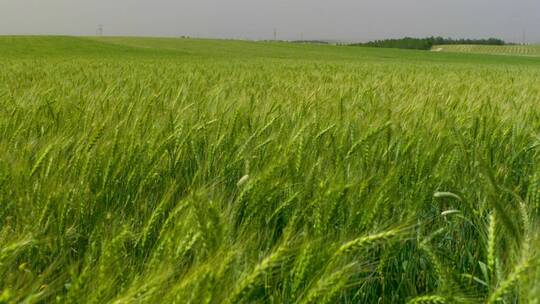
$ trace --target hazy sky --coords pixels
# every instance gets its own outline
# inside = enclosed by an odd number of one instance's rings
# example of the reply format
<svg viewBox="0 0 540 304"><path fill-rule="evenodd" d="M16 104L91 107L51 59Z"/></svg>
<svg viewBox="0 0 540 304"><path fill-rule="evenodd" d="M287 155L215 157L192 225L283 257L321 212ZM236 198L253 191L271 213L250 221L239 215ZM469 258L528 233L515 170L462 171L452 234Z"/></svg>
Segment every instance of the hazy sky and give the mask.
<svg viewBox="0 0 540 304"><path fill-rule="evenodd" d="M497 37L521 43L524 30L528 42L540 42L540 0L175 0L0 0L0 34L46 34L95 35L98 24L104 24L104 35L176 36L185 35L203 37L271 39L276 27L279 39L328 39L354 41L362 41L379 38L435 35L470 38Z"/></svg>

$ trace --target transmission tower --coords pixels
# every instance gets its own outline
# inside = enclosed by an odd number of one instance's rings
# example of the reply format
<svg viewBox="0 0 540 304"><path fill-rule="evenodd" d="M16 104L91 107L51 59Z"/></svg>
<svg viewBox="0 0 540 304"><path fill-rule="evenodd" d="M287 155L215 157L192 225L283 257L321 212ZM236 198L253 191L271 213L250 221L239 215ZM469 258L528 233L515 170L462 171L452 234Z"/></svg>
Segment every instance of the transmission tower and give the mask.
<svg viewBox="0 0 540 304"><path fill-rule="evenodd" d="M101 24L99 24L97 29L96 31L96 35L99 36L103 36L103 25Z"/></svg>

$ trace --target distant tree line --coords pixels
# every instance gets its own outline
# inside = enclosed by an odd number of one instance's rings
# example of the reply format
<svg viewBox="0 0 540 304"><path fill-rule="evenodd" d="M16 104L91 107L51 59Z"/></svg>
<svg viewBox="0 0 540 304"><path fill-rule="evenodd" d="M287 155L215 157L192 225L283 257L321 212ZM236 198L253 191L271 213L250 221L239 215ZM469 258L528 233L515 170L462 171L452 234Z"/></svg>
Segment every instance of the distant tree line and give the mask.
<svg viewBox="0 0 540 304"><path fill-rule="evenodd" d="M438 37L416 38L407 37L399 39L393 39L377 40L364 43L354 43L349 45L354 46L361 46L372 47L391 48L414 49L421 50L429 50L435 45L469 44L482 45L503 45L508 44L503 40L495 38L481 39L457 39Z"/></svg>
<svg viewBox="0 0 540 304"><path fill-rule="evenodd" d="M294 40L289 42L291 42L291 43L308 44L329 44L329 42L328 41L316 40Z"/></svg>

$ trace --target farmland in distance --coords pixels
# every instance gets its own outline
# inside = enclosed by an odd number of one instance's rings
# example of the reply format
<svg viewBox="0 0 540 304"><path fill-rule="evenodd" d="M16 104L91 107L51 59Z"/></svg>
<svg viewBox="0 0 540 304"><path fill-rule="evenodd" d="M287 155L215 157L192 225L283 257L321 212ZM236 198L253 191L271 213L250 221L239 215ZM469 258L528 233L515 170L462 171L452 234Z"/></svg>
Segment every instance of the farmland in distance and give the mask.
<svg viewBox="0 0 540 304"><path fill-rule="evenodd" d="M437 45L432 48L433 51L442 52L468 53L479 54L504 55L521 56L527 56L540 57L540 45Z"/></svg>

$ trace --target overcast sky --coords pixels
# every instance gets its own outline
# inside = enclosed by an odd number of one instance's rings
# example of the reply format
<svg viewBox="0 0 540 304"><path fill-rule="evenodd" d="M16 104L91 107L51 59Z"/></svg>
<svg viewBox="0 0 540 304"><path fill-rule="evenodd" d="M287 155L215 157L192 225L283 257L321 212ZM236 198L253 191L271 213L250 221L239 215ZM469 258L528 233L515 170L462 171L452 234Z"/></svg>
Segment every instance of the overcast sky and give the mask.
<svg viewBox="0 0 540 304"><path fill-rule="evenodd" d="M98 24L104 24L104 35L175 36L184 35L202 37L262 39L271 39L276 27L279 39L325 39L355 41L404 36L423 36L438 35L457 38L470 38L499 37L510 41L521 42L524 32L528 42L540 42L540 0L0 0L0 34L42 34L95 35Z"/></svg>

